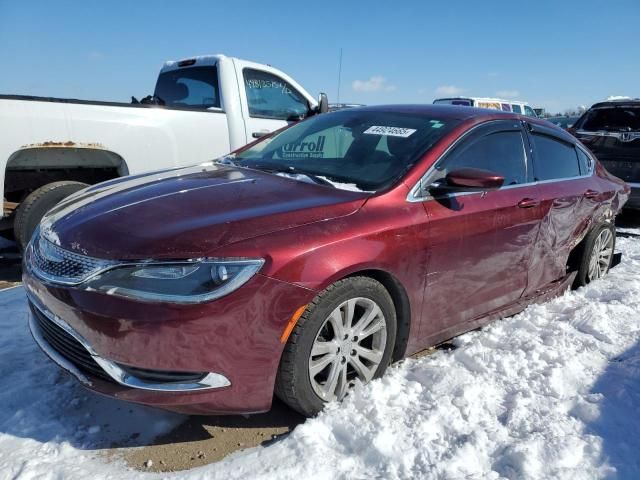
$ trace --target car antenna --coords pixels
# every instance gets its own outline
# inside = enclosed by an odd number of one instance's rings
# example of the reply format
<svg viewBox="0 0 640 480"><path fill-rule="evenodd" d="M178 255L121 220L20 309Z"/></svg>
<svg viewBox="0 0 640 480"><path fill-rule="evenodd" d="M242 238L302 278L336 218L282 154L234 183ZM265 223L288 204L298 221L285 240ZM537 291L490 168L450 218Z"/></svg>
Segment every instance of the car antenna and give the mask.
<svg viewBox="0 0 640 480"><path fill-rule="evenodd" d="M337 92L336 104L340 104L340 94L341 78L342 60L343 50L341 46L339 56L338 81Z"/></svg>

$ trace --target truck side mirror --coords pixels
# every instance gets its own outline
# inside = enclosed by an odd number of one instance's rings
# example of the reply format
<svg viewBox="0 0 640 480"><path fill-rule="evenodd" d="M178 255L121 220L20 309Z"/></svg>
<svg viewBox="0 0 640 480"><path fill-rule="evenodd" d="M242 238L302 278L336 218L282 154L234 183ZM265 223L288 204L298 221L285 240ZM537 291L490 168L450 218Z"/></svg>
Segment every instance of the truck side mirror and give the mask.
<svg viewBox="0 0 640 480"><path fill-rule="evenodd" d="M328 99L326 94L324 93L320 93L318 97L318 103L317 112L320 113L324 113L328 112Z"/></svg>

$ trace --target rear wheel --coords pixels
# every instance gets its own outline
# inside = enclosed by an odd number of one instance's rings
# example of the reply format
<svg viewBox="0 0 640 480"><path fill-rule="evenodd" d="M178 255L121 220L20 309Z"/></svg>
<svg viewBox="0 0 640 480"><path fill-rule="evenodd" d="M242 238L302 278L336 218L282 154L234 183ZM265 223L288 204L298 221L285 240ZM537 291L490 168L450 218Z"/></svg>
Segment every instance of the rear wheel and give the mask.
<svg viewBox="0 0 640 480"><path fill-rule="evenodd" d="M300 318L285 347L276 382L276 395L294 409L306 416L312 416L319 412L327 402L343 399L350 388L358 382L366 383L375 378L381 377L390 362L396 335L396 315L393 302L387 290L379 282L367 277L352 277L337 282L318 295Z"/></svg>
<svg viewBox="0 0 640 480"><path fill-rule="evenodd" d="M598 226L591 231L584 240L584 248L582 252L577 275L574 284L575 287L586 285L602 277L608 273L612 263L615 246L615 227L607 223Z"/></svg>
<svg viewBox="0 0 640 480"><path fill-rule="evenodd" d="M29 241L33 232L47 211L68 196L88 186L87 184L74 181L61 181L50 183L40 187L29 194L20 204L16 212L13 228L15 237L20 247L24 249Z"/></svg>

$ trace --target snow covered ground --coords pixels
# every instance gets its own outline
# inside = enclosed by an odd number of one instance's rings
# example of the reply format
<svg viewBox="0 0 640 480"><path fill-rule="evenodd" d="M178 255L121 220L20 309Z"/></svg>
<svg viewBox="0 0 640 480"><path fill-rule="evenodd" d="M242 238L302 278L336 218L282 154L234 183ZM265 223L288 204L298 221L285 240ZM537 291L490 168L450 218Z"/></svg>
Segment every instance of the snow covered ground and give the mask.
<svg viewBox="0 0 640 480"><path fill-rule="evenodd" d="M145 431L148 438L175 425L182 417L133 406L88 393L46 360L31 340L26 325L27 312L21 287L0 293L0 479L65 478L175 478L199 479L270 478L313 479L336 478L436 478L440 479L557 478L640 478L640 265L640 239L631 237L617 240L625 260L605 279L543 305L535 305L518 315L456 339L457 349L398 364L382 379L357 389L342 405L331 405L321 415L297 427L289 437L268 447L239 452L218 463L176 474L156 474L129 470L122 462L105 460L98 450Z"/></svg>

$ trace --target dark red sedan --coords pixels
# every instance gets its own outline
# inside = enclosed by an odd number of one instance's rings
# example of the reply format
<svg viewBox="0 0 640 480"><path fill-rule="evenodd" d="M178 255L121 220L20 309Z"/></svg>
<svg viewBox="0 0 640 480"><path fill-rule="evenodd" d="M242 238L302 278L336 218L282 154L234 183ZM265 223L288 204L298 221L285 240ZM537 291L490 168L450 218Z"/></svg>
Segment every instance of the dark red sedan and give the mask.
<svg viewBox="0 0 640 480"><path fill-rule="evenodd" d="M251 413L269 410L274 393L300 413L313 416L328 401L342 398L353 384L380 377L392 362L499 317L515 314L532 301L552 297L572 285L584 285L604 275L616 260L614 218L630 195L628 186L609 174L573 136L541 120L493 111L432 105L365 107L316 116L259 141L216 162L104 183L79 192L50 211L30 242L24 258L24 282L32 310L31 329L38 344L54 360L92 389L125 400L191 413Z"/></svg>

